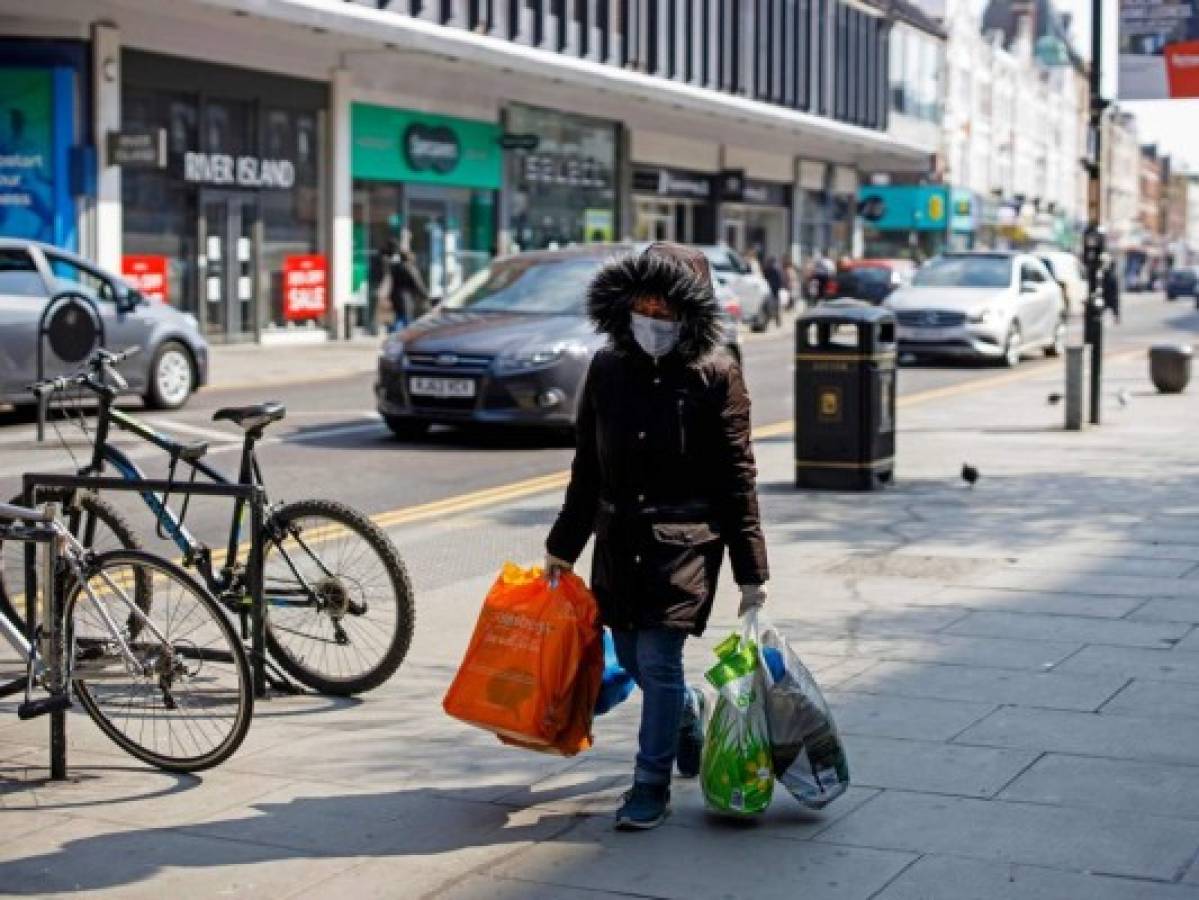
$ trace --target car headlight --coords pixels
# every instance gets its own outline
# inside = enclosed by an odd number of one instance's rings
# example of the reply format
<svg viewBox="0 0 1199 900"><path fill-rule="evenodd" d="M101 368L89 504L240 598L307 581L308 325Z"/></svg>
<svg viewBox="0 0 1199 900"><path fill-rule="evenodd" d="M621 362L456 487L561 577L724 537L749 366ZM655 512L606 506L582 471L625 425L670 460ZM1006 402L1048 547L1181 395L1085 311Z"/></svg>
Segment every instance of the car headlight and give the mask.
<svg viewBox="0 0 1199 900"><path fill-rule="evenodd" d="M387 339L382 346L380 353L381 357L387 361L397 365L402 361L404 352L404 346L402 341L393 336Z"/></svg>
<svg viewBox="0 0 1199 900"><path fill-rule="evenodd" d="M572 343L563 343L551 347L506 353L499 356L496 361L496 371L500 373L509 373L535 370L549 367L557 363L567 356L585 353L587 349L581 345Z"/></svg>
<svg viewBox="0 0 1199 900"><path fill-rule="evenodd" d="M969 313L966 320L972 324L986 324L991 322L998 318L998 314L995 310L988 308Z"/></svg>

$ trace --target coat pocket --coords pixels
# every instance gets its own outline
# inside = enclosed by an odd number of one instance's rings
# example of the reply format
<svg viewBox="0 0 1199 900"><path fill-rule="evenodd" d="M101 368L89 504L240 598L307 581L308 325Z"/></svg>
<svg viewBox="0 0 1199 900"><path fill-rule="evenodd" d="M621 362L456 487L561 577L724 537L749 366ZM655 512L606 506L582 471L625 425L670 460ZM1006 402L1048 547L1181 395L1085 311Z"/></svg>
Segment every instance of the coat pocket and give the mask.
<svg viewBox="0 0 1199 900"><path fill-rule="evenodd" d="M719 530L707 523L663 523L651 525L651 546L648 554L650 563L648 575L670 605L691 603L701 605L707 602L713 592L723 550Z"/></svg>

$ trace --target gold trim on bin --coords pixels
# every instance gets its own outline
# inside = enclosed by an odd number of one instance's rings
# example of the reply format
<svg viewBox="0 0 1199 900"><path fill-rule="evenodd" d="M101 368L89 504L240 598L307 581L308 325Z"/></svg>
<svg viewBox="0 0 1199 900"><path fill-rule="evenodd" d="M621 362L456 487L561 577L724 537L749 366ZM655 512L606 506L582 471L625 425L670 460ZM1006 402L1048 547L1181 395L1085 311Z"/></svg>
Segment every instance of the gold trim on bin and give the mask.
<svg viewBox="0 0 1199 900"><path fill-rule="evenodd" d="M897 354L893 351L874 354L862 354L858 353L848 354L796 353L795 357L796 361L854 362L895 360Z"/></svg>
<svg viewBox="0 0 1199 900"><path fill-rule="evenodd" d="M894 464L894 456L869 462L839 461L823 461L795 460L796 468L854 469L879 468Z"/></svg>

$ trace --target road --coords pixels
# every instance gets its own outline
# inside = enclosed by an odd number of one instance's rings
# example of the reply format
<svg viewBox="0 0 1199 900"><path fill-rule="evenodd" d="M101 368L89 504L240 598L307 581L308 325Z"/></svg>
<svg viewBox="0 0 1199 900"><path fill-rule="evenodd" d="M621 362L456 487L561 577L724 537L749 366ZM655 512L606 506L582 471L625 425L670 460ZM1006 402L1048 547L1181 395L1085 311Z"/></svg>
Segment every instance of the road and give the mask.
<svg viewBox="0 0 1199 900"><path fill-rule="evenodd" d="M541 434L439 430L419 442L397 442L379 421L372 407L372 376L364 375L291 384L266 389L242 387L201 392L181 411L146 416L161 430L210 442L209 461L220 469L235 470L240 444L237 430L210 420L215 408L277 398L288 406L287 418L271 428L260 449L272 500L318 496L336 498L380 518L385 525L397 526L471 508L481 490L507 497L525 495L557 485L552 476L568 468L572 449ZM768 434L781 434L792 413L792 334L788 331L747 337L744 349L746 375L753 399L755 427ZM39 447L31 443L29 421L0 416L0 491L5 496L17 493L20 473L29 469L69 471L73 462L51 433L49 443ZM1111 354L1143 346L1168 325L1199 331L1199 316L1190 304L1164 302L1159 295L1130 295L1123 325L1107 329ZM898 382L901 404L947 391L978 390L981 402L988 384L1002 372L989 365L904 364ZM195 501L187 522L201 538L219 546L223 542L228 514L221 501ZM156 450L120 439L153 475L165 473ZM78 459L86 458L87 442L75 433L72 448ZM1023 363L1021 372L1061 363L1037 358ZM152 528L144 509L134 509L127 498L122 505L136 512L136 524Z"/></svg>

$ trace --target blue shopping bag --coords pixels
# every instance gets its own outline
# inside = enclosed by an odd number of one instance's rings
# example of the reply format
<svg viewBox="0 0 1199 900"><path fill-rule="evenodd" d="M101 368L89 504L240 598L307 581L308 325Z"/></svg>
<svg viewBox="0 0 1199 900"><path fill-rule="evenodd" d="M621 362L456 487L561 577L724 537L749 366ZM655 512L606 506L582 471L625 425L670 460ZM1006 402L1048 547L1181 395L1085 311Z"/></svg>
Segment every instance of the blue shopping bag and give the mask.
<svg viewBox="0 0 1199 900"><path fill-rule="evenodd" d="M598 716L606 713L629 697L635 685L632 676L622 668L617 659L613 637L610 630L605 628L603 634L604 660L604 672L594 714Z"/></svg>

